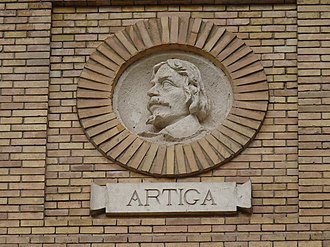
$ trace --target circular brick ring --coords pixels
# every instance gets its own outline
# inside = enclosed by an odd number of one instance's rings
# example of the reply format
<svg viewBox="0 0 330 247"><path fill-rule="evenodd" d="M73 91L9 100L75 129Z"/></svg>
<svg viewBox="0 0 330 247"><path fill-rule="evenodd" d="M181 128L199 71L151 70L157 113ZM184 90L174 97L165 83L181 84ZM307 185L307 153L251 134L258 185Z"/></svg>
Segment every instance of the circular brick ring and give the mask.
<svg viewBox="0 0 330 247"><path fill-rule="evenodd" d="M126 168L149 175L161 177L176 177L192 175L212 169L226 162L239 154L252 140L260 128L266 113L269 99L267 79L263 67L255 54L243 41L225 29L199 19L182 19L178 17L163 17L159 19L151 19L147 21L141 21L118 32L106 39L91 55L82 72L78 83L77 96L77 106L79 119L87 137L104 156ZM113 90L118 78L127 67L135 61L144 56L160 49L179 49L197 53L206 57L223 70L231 82L234 98L232 107L225 121L205 136L190 143L165 145L149 142L130 132L122 125L112 108L112 100Z"/></svg>

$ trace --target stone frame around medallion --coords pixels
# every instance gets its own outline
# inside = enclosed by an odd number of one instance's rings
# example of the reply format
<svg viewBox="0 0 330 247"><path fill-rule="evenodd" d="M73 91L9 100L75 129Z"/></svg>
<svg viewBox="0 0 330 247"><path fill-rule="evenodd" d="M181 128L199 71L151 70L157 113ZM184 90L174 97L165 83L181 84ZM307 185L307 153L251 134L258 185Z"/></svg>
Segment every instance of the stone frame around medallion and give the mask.
<svg viewBox="0 0 330 247"><path fill-rule="evenodd" d="M93 144L104 156L128 169L149 175L161 177L179 177L192 175L211 170L238 155L253 139L262 125L267 109L269 96L267 79L260 61L250 48L240 39L235 35L209 21L204 21L200 19L184 18L175 16L141 21L118 32L106 39L91 55L84 68L78 81L77 98L77 108L79 119L86 135ZM210 133L200 139L185 144L157 144L144 140L128 131L121 123L112 109L112 99L113 91L116 81L129 65L141 58L161 49L180 49L204 56L224 71L231 82L234 100L232 107L225 121Z"/></svg>

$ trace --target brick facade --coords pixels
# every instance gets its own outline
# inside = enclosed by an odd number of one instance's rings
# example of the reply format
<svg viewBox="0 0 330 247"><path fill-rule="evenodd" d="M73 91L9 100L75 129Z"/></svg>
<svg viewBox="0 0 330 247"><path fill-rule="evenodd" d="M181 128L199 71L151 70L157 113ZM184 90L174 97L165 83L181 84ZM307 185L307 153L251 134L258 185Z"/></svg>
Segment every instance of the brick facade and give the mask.
<svg viewBox="0 0 330 247"><path fill-rule="evenodd" d="M330 246L329 224L330 214L329 174L330 166L329 136L330 72L330 4L329 0L299 0L298 2L240 5L211 2L204 6L197 1L184 6L171 1L172 5L148 3L140 5L125 5L86 1L71 1L71 6L65 1L44 2L36 1L12 1L0 2L0 222L0 246L49 246L172 247L176 246L207 247L219 246L228 247L308 247ZM207 173L182 179L158 179L131 172L104 158L87 139L78 120L76 105L76 95L78 78L88 57L102 41L112 34L142 19L156 18L169 15L175 15L209 20L235 34L254 50L264 66L268 81L270 97L267 115L262 127L255 139L240 155L228 163ZM90 185L93 181L99 184L123 182L190 181L198 182L229 181L245 182L249 177L253 183L253 213L227 216L177 217L106 217L102 215L91 218L89 210L89 195Z"/></svg>

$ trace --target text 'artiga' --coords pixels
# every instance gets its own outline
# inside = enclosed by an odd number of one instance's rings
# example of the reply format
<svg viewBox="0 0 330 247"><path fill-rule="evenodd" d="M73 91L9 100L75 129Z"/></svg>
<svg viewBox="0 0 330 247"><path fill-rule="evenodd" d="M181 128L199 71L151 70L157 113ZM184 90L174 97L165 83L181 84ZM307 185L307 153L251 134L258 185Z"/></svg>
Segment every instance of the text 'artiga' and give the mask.
<svg viewBox="0 0 330 247"><path fill-rule="evenodd" d="M156 214L163 213L205 213L209 212L216 213L229 213L236 212L238 208L248 209L251 208L251 182L249 181L244 184L237 186L235 182L221 183L151 183L129 184L109 184L101 186L92 183L91 192L91 212L94 213L104 210L108 214L141 214L152 213Z"/></svg>

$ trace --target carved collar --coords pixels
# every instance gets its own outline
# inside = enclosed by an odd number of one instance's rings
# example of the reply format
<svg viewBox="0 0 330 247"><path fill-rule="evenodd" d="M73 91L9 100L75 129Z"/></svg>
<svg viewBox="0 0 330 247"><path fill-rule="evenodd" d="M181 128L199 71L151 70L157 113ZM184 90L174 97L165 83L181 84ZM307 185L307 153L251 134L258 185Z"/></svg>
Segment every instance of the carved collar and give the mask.
<svg viewBox="0 0 330 247"><path fill-rule="evenodd" d="M201 133L204 129L200 124L196 116L192 115L189 115L184 118L171 125L168 126L158 132L145 132L141 133L142 136L147 137L158 137L162 136L162 138L166 141L180 141L185 139L186 138L193 137Z"/></svg>

